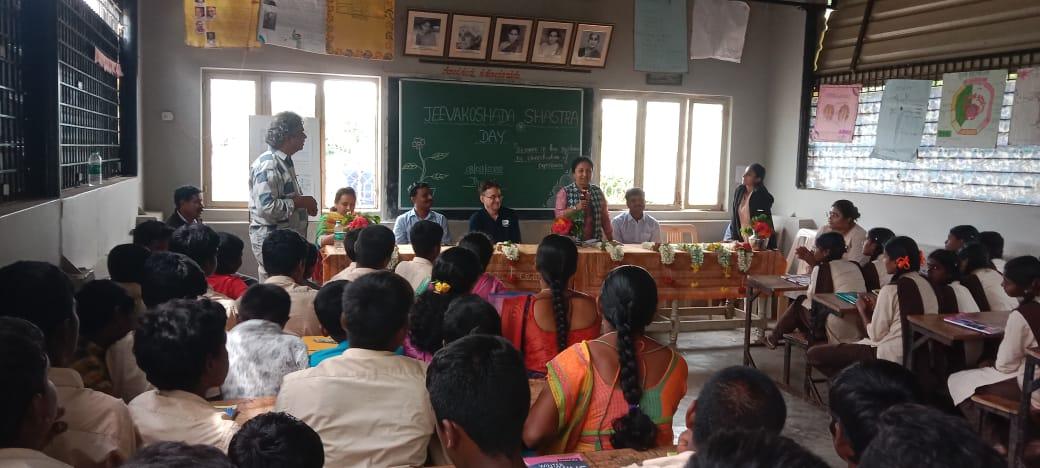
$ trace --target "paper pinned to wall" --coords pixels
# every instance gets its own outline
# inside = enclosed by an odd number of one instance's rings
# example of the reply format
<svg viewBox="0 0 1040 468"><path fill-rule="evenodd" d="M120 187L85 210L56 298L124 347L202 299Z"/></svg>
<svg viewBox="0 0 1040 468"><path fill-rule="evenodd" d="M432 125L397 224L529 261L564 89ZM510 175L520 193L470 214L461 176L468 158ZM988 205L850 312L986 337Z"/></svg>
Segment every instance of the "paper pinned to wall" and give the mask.
<svg viewBox="0 0 1040 468"><path fill-rule="evenodd" d="M990 70L986 71L951 73L944 74L936 143L944 147L992 148L996 146L1001 107L1003 103L1004 91L1007 74L1006 70Z"/></svg>
<svg viewBox="0 0 1040 468"><path fill-rule="evenodd" d="M204 48L226 48L259 47L260 43L257 39L256 29L260 0L184 0L185 42L188 46Z"/></svg>
<svg viewBox="0 0 1040 468"><path fill-rule="evenodd" d="M926 80L903 80L896 79L886 81L881 103L877 127L876 142L870 157L908 162L915 158L922 139L931 87L931 82Z"/></svg>
<svg viewBox="0 0 1040 468"><path fill-rule="evenodd" d="M319 145L321 141L319 121L315 118L303 117L304 131L308 137L300 151L291 157L297 174L297 179L303 194L313 196L318 202L318 207L327 206L323 203L321 185L321 161ZM249 119L249 157L248 164L251 165L258 157L269 149L265 140L267 131L273 120L273 116L265 115L251 115ZM311 220L318 219L312 216Z"/></svg>
<svg viewBox="0 0 1040 468"><path fill-rule="evenodd" d="M257 27L258 38L263 44L292 48L317 53L326 53L326 0L263 0L259 11Z"/></svg>
<svg viewBox="0 0 1040 468"><path fill-rule="evenodd" d="M744 46L750 11L748 4L742 1L722 0L695 0L692 13L689 50L691 59L715 59L740 63Z"/></svg>
<svg viewBox="0 0 1040 468"><path fill-rule="evenodd" d="M1009 144L1022 146L1029 145L1040 145L1040 68L1026 68L1018 70L1010 125Z"/></svg>
<svg viewBox="0 0 1040 468"><path fill-rule="evenodd" d="M686 15L687 11L687 0L636 0L635 6L634 43L635 50L634 67L638 71L682 73L688 72L687 27Z"/></svg>
<svg viewBox="0 0 1040 468"><path fill-rule="evenodd" d="M331 54L380 60L392 60L394 56L394 29L395 7L394 0L327 0L328 5L326 34L327 38L327 53Z"/></svg>
<svg viewBox="0 0 1040 468"><path fill-rule="evenodd" d="M821 85L820 87L814 126L812 133L812 138L817 141L828 142L841 142L848 143L853 141L855 127L858 114L859 100L862 85Z"/></svg>

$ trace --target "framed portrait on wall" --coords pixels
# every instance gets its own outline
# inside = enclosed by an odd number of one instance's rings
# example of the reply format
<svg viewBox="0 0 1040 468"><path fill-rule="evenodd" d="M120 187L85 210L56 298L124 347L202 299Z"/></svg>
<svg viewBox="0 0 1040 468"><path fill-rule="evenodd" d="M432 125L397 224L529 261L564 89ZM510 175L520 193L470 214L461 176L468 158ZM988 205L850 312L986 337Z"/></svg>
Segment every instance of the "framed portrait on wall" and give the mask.
<svg viewBox="0 0 1040 468"><path fill-rule="evenodd" d="M527 60L533 24L533 20L510 18L496 18L492 44L491 59L500 61L523 62Z"/></svg>
<svg viewBox="0 0 1040 468"><path fill-rule="evenodd" d="M408 13L404 55L431 56L440 57L444 55L445 42L448 26L449 14L441 12L410 10Z"/></svg>
<svg viewBox="0 0 1040 468"><path fill-rule="evenodd" d="M613 27L612 25L578 24L576 31L573 50L570 61L570 65L590 67L604 67L609 50Z"/></svg>
<svg viewBox="0 0 1040 468"><path fill-rule="evenodd" d="M570 49L571 40L574 27L574 23L539 20L535 28L531 57L531 63L558 64L566 64Z"/></svg>
<svg viewBox="0 0 1040 468"><path fill-rule="evenodd" d="M491 36L491 17L452 14L451 33L449 37L448 56L455 58L486 59L488 47Z"/></svg>

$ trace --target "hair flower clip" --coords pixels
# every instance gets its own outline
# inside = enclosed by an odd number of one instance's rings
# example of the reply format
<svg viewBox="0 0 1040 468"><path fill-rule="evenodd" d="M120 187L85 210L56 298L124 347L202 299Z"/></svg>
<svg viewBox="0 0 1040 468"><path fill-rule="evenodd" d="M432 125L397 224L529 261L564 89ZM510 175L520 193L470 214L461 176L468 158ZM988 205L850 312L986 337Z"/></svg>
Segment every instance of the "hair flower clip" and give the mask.
<svg viewBox="0 0 1040 468"><path fill-rule="evenodd" d="M910 270L911 266L910 261L908 256L903 256L896 259L896 264L899 269L904 270Z"/></svg>
<svg viewBox="0 0 1040 468"><path fill-rule="evenodd" d="M446 294L451 291L451 286L449 283L438 281L433 281L431 284L433 292L437 294Z"/></svg>

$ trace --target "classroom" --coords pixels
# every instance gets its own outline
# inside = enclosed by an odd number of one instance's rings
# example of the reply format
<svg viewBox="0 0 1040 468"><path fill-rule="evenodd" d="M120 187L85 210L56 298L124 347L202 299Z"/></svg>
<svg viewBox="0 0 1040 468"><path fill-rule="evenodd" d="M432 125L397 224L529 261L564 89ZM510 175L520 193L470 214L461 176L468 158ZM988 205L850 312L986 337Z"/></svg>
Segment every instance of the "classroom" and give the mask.
<svg viewBox="0 0 1040 468"><path fill-rule="evenodd" d="M0 467L641 467L1040 467L1040 239L1033 235L1040 224L1040 11L1035 0L252 0L0 0L0 333L0 460Z"/></svg>

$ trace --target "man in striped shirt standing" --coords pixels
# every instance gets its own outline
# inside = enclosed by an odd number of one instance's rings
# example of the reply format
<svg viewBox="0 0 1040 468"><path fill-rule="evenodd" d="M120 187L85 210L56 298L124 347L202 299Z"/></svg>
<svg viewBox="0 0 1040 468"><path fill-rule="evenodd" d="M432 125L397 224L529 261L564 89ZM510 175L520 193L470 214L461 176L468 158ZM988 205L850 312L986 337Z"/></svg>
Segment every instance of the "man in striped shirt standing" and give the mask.
<svg viewBox="0 0 1040 468"><path fill-rule="evenodd" d="M270 149L259 156L250 166L250 197L248 205L250 216L249 230L251 246L258 263L261 281L266 278L262 257L262 245L268 234L279 228L291 229L307 238L308 216L317 216L317 201L311 196L302 194L291 156L301 150L307 137L304 131L302 118L297 114L287 111L276 114L266 134L266 141Z"/></svg>

